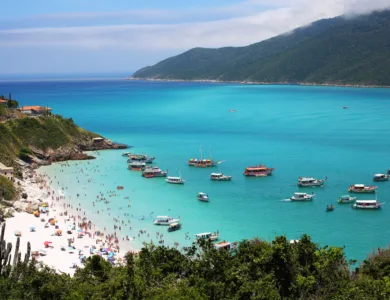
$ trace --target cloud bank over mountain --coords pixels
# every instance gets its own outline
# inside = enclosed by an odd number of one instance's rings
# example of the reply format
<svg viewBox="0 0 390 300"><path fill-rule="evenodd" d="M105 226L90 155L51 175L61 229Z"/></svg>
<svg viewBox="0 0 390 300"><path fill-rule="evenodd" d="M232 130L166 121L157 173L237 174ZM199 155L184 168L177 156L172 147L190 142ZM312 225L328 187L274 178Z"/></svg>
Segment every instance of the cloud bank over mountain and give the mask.
<svg viewBox="0 0 390 300"><path fill-rule="evenodd" d="M82 66L73 66L68 72L75 68L79 71L92 71L109 67L110 71L114 70L112 63L129 70L134 70L146 63L151 64L163 58L163 55L172 55L193 47L241 46L257 42L294 29L322 18L329 18L344 14L351 17L357 14L367 13L376 10L390 8L390 2L386 0L326 0L322 1L302 0L246 0L223 6L192 9L146 9L104 12L71 12L56 14L35 15L22 18L4 19L0 21L0 54L14 53L10 59L23 62L28 66L26 71L31 72L39 65L32 63L26 64L26 56L40 63L41 71L50 72L50 62L67 52L66 60L77 60L91 55L99 60L92 65L87 58ZM22 73L23 67L16 62L13 71ZM57 64L56 70L73 64ZM115 59L107 58L114 55Z"/></svg>

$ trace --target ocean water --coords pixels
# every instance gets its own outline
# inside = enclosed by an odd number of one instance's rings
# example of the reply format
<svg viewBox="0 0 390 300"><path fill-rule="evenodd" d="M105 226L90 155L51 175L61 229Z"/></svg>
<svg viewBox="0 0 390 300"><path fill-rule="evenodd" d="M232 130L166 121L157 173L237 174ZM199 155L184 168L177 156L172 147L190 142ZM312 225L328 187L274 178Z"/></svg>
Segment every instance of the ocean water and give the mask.
<svg viewBox="0 0 390 300"><path fill-rule="evenodd" d="M74 201L74 205L80 203L92 213L88 216L102 227L112 228L114 215L131 222L131 227L122 228L122 232L136 239L132 242L138 247L151 239L156 242L155 231L164 232L165 244L189 245L196 233L219 230L222 240L234 241L256 237L270 241L277 235L286 235L288 239L297 239L305 232L322 245L344 246L349 259L362 260L379 246L386 247L390 240L390 182L378 182L378 200L385 203L381 210L371 211L353 210L351 205L337 205L337 198L346 193L349 186L356 183L372 184L373 173L385 173L390 166L390 89L382 89L271 85L267 86L199 83L173 83L114 80L82 81L0 82L0 93L10 93L23 105L46 105L52 107L54 112L73 119L79 125L115 141L134 145L133 152L150 154L156 157L155 165L168 170L171 176L182 175L187 182L182 186L166 184L163 178L143 179L140 173L127 170L126 158L121 156L122 151L100 151L96 160L85 162L70 162L66 169L58 163L40 170L56 177L54 184ZM295 203L284 200L299 190L296 184L300 176L329 177L324 188L300 189L306 192L314 192L317 196L313 202ZM199 157L200 146L207 157L211 148L213 159L225 161L216 168L202 169L187 167L186 160ZM152 226L155 215L181 216L183 230L168 234L165 228ZM272 176L265 178L245 178L242 173L246 167L261 163L276 168ZM209 175L213 170L234 176L232 182L210 182ZM92 204L99 192L106 193L113 189L117 196L106 197L111 201L108 205L101 203ZM209 193L210 203L201 203L196 198L197 192ZM149 238L144 234L139 239L137 233L141 228L152 234ZM335 205L335 212L324 212L327 204ZM372 199L372 195L358 195L358 199ZM123 185L125 190L117 191L117 185ZM98 214L91 212L105 210ZM187 232L191 240L185 238Z"/></svg>

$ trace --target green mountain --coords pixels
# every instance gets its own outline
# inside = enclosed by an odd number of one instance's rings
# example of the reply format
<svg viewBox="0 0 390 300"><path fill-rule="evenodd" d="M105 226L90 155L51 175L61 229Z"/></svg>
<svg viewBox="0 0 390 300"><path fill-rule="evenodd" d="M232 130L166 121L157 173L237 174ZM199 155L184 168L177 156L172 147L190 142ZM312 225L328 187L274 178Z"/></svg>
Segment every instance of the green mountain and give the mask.
<svg viewBox="0 0 390 300"><path fill-rule="evenodd" d="M195 80L207 80L274 83L307 83L353 85L390 85L390 11L380 11L367 15L363 15L350 18L342 16L331 19L320 20L307 27L299 28L290 33L285 34L254 44L244 47L228 47L216 49L195 48L181 54L162 61L153 66L145 67L136 72L131 78L136 79Z"/></svg>

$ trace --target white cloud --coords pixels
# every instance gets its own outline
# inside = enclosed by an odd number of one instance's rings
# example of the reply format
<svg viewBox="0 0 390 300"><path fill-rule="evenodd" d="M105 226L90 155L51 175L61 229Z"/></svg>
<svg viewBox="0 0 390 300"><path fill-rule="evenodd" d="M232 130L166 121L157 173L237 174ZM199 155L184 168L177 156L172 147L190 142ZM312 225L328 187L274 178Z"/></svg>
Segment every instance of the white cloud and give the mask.
<svg viewBox="0 0 390 300"><path fill-rule="evenodd" d="M23 48L27 49L32 48L51 49L53 52L66 49L82 52L86 56L92 51L103 53L106 48L106 53L125 50L138 51L140 56L144 50L174 54L193 47L207 47L242 46L260 41L310 23L318 19L334 17L343 14L359 14L379 9L390 8L390 0L247 0L239 6L235 5L218 8L205 9L203 13L210 16L218 11L218 15L222 18L199 20L202 11L137 11L132 13L145 20L141 24L137 23L93 25L89 24L76 25L79 21L100 18L101 15L93 13L87 14L69 14L58 16L58 20L78 20L78 22L69 21L70 27L42 26L35 28L28 28L6 29L0 30L0 48ZM108 19L131 14L131 12L104 13ZM171 20L170 24L152 24L156 19L163 20ZM55 19L54 16L46 16L42 19Z"/></svg>

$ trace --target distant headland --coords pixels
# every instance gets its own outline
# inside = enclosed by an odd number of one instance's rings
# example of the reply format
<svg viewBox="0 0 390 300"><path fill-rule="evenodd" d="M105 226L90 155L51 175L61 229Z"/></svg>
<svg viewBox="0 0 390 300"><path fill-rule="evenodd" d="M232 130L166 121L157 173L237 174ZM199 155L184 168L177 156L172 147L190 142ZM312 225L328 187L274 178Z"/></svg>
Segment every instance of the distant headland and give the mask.
<svg viewBox="0 0 390 300"><path fill-rule="evenodd" d="M287 84L362 87L390 87L390 62L387 58L387 53L390 46L388 40L382 38L390 35L390 11L386 10L350 18L342 16L331 19L320 20L309 26L299 28L288 34L283 34L261 42L244 47L227 47L215 49L195 48L176 56L164 60L154 65L143 68L134 73L129 79L177 81L216 82L248 84Z"/></svg>

